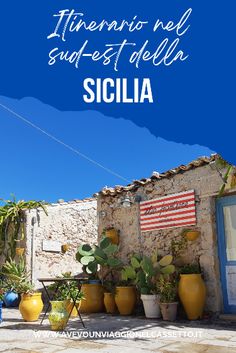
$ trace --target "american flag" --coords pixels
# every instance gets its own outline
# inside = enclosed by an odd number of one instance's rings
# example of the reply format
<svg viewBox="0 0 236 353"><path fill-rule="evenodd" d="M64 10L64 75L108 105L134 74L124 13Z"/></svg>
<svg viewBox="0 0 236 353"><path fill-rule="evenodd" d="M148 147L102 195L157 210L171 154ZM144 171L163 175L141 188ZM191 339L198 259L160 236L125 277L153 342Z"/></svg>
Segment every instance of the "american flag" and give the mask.
<svg viewBox="0 0 236 353"><path fill-rule="evenodd" d="M155 230L178 227L194 225L196 224L196 218L195 197L194 190L189 190L189 191L173 194L156 199L148 201L144 201L140 203L140 220L141 232L145 232Z"/></svg>

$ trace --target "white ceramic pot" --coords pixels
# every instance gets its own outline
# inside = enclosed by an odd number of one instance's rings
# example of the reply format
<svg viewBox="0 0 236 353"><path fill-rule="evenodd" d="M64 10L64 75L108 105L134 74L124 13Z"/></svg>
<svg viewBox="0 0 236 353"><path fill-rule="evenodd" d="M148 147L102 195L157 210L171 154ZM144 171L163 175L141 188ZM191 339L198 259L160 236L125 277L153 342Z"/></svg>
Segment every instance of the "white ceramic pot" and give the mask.
<svg viewBox="0 0 236 353"><path fill-rule="evenodd" d="M142 298L145 314L145 316L148 318L160 318L161 316L160 308L159 303L159 296L157 295L146 295L142 294L141 296L141 300Z"/></svg>

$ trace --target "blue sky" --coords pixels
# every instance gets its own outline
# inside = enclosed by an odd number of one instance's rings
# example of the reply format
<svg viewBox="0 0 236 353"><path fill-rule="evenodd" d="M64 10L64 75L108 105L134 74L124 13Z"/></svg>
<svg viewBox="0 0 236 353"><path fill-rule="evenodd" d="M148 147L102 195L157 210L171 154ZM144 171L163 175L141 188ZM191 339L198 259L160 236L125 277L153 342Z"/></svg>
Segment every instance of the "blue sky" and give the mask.
<svg viewBox="0 0 236 353"><path fill-rule="evenodd" d="M189 145L167 141L153 135L145 128L140 128L129 120L112 118L95 111L75 112L61 112L33 98L24 98L20 100L0 96L0 103L6 106L85 155L130 181L151 175L154 170L161 172L179 165L187 163L200 156L213 153L209 148L196 145ZM1 166L0 179L0 197L9 198L10 193L14 193L18 199L36 199L54 202L61 198L67 200L87 197L98 191L106 185L110 186L127 184L128 183L85 159L50 138L0 107L1 146L0 151Z"/></svg>

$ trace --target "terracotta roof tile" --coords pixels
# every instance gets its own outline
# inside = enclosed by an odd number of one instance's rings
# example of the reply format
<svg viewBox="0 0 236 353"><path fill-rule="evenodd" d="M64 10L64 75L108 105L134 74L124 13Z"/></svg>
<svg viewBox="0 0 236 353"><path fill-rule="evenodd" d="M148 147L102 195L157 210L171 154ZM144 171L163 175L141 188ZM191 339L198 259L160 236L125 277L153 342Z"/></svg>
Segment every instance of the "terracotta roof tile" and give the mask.
<svg viewBox="0 0 236 353"><path fill-rule="evenodd" d="M165 178L169 178L175 175L183 173L192 169L193 169L209 164L214 161L221 156L217 155L219 154L214 154L209 157L201 157L191 162L186 165L181 165L176 168L172 169L169 170L163 173L157 173L157 175L153 175L149 178L143 178L139 180L135 180L130 184L126 186L115 186L114 188L110 187L106 187L102 189L99 193L95 194L96 196L98 195L109 196L114 196L123 192L134 191L138 189L138 188L151 182L155 180L160 180Z"/></svg>

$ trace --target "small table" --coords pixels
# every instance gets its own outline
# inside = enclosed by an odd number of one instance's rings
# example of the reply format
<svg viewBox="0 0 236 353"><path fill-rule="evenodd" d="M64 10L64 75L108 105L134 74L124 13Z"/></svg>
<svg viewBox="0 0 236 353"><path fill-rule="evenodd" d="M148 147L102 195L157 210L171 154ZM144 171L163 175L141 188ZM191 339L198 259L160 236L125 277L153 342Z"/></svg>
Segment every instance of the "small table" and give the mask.
<svg viewBox="0 0 236 353"><path fill-rule="evenodd" d="M46 316L48 311L49 311L50 303L53 299L53 297L51 298L47 288L45 284L48 283L52 282L56 283L56 288L53 294L54 296L57 293L59 288L60 284L64 283L67 285L70 296L73 302L73 304L68 317L66 324L66 326L71 316L72 312L74 308L75 307L78 313L78 315L83 326L85 328L84 322L83 321L79 310L77 307L76 303L78 296L78 294L75 298L70 291L70 287L68 284L68 282L76 281L78 284L78 288L81 288L81 283L82 279L84 282L84 278L73 278L75 277L69 278L59 278L55 277L57 278L39 278L38 281L43 284L42 285L46 293L49 302L47 306L42 319L40 323L41 326Z"/></svg>

